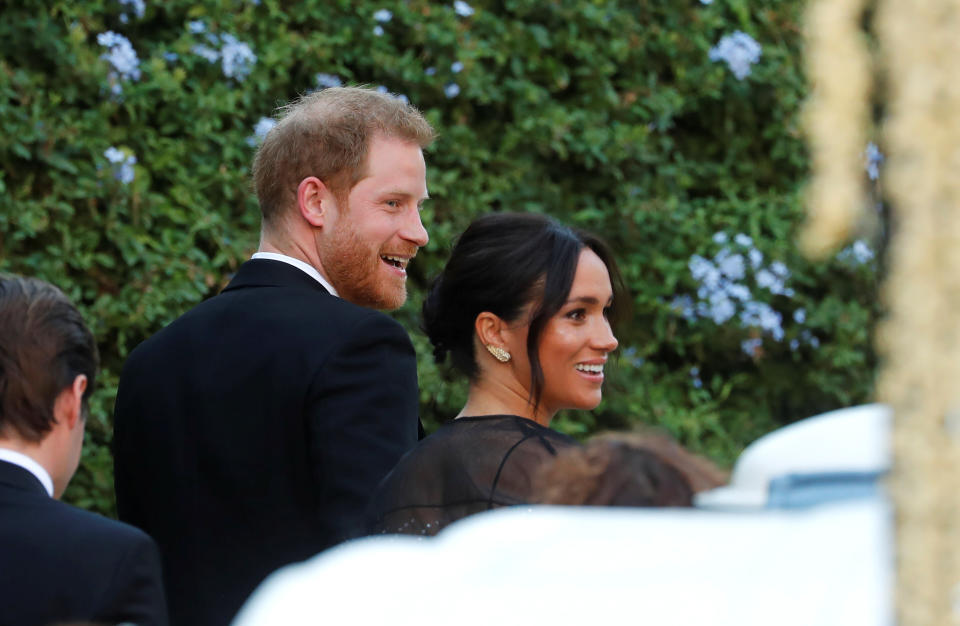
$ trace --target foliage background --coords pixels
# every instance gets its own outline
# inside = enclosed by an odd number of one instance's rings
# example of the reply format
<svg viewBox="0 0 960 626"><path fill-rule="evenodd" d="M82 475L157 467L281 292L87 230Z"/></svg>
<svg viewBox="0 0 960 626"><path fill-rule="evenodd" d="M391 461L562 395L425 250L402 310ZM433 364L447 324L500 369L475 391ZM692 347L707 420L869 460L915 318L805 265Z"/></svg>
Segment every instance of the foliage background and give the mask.
<svg viewBox="0 0 960 626"><path fill-rule="evenodd" d="M27 1L4 7L0 45L0 270L41 277L58 285L80 306L98 338L103 362L80 470L67 493L69 502L112 514L111 414L121 363L135 345L201 300L216 294L257 245L259 214L249 183L255 124L297 94L318 88L318 73L403 94L424 111L441 135L428 157L430 201L423 216L432 240L411 268L411 300L395 315L410 331L420 358L422 416L430 430L460 410L465 384L433 362L416 315L427 283L439 271L456 234L478 215L499 210L541 211L603 235L615 249L633 294L633 315L618 332L621 345L603 403L596 411L562 413L554 426L579 437L604 429L653 424L665 428L694 449L728 465L745 444L774 427L822 411L868 400L876 364L868 340L877 315L875 262L850 250L819 264L802 259L794 246L808 164L800 127L806 86L801 71L801 1L553 0L475 0L468 6L421 0L260 2L219 0L150 2L140 14L133 0ZM720 277L720 290L738 283L750 296L733 302L737 312L764 305L776 315L762 323L745 323L737 316L718 322L695 257L717 262L763 254L762 264L747 262L740 278ZM751 35L763 51L742 80L709 54L722 37L738 30ZM108 30L128 38L136 54L138 77L119 75L97 37ZM248 74L199 55L196 45L221 50L229 34L256 55ZM110 147L136 158L131 182L104 154ZM763 270L778 261L789 271L773 289Z"/></svg>

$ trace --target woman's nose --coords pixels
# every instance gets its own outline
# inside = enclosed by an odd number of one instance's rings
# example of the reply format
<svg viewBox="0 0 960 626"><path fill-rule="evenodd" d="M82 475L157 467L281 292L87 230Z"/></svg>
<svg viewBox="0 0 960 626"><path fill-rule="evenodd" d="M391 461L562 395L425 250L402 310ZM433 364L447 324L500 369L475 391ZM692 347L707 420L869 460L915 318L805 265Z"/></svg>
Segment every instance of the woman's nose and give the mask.
<svg viewBox="0 0 960 626"><path fill-rule="evenodd" d="M611 352L616 349L618 345L618 341L613 333L608 320L604 318L601 324L597 329L597 333L594 338L594 347L605 352Z"/></svg>

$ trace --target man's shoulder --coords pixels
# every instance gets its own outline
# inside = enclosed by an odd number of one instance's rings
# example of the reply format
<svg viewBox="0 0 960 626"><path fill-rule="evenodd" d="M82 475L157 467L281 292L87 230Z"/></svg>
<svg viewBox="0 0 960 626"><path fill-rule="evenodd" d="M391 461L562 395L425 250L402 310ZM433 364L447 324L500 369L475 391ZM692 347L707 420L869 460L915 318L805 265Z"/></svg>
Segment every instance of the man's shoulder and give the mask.
<svg viewBox="0 0 960 626"><path fill-rule="evenodd" d="M77 507L57 500L50 500L50 511L56 521L57 529L68 541L81 541L87 544L89 548L103 548L111 546L118 548L153 544L153 540L141 530L128 524Z"/></svg>

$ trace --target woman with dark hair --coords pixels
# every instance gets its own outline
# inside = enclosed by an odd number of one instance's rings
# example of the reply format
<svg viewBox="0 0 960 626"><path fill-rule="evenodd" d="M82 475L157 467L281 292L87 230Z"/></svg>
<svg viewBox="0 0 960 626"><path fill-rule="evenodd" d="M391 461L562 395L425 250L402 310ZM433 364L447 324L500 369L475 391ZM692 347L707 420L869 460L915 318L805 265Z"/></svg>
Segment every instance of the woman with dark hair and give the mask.
<svg viewBox="0 0 960 626"><path fill-rule="evenodd" d="M547 427L558 409L593 409L601 402L604 364L618 343L610 327L616 307L625 304L623 284L607 246L596 237L567 227L539 214L493 214L474 221L459 239L442 274L435 281L423 307L424 327L439 363L449 354L455 367L470 379L468 400L456 418L411 450L381 484L370 505L373 531L432 535L454 520L494 507L529 503L536 469L563 448L580 445L574 440Z"/></svg>

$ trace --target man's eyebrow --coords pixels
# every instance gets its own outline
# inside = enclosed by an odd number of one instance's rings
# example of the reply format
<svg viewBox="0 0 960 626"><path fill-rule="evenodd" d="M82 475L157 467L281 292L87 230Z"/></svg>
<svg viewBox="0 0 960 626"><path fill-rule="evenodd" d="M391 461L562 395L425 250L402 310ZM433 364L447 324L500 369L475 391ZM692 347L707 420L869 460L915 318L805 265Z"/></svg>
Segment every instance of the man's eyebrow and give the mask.
<svg viewBox="0 0 960 626"><path fill-rule="evenodd" d="M406 191L398 189L387 189L382 192L383 195L387 195L409 197L415 197L417 194L412 194ZM420 202L426 200L431 199L428 192L428 194L420 198Z"/></svg>

